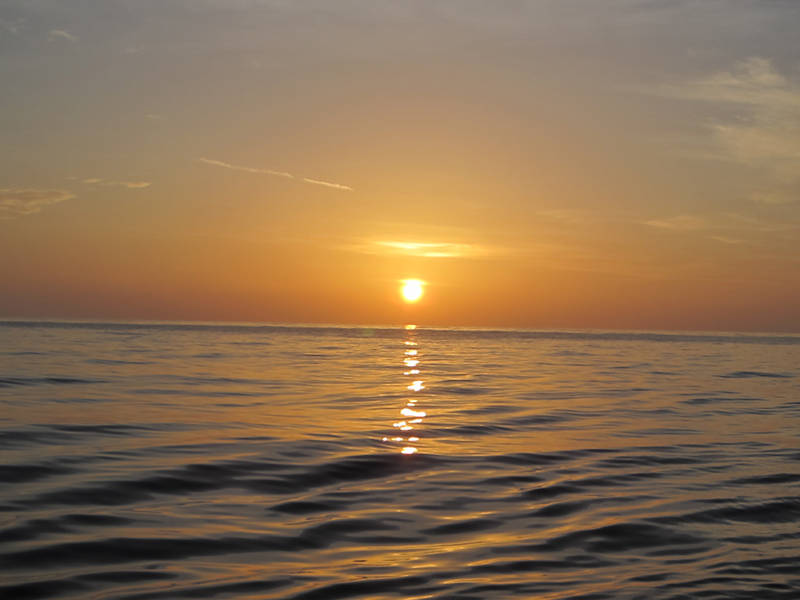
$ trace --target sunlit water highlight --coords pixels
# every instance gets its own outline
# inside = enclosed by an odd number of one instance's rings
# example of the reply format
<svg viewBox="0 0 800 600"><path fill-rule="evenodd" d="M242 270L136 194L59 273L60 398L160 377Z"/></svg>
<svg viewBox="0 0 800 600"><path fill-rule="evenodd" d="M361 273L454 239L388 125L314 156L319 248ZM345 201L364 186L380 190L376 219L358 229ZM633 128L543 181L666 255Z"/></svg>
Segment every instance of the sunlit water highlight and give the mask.
<svg viewBox="0 0 800 600"><path fill-rule="evenodd" d="M695 335L236 326L0 323L0 596L4 598L170 599L175 598L535 598L558 599L798 598L800 593L800 336Z"/></svg>

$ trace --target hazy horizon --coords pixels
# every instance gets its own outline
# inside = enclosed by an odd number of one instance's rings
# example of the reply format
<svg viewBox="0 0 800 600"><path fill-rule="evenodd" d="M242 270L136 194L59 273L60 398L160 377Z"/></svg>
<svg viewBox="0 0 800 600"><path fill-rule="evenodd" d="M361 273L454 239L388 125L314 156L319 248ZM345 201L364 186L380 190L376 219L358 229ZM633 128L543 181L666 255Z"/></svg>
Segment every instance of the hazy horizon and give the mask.
<svg viewBox="0 0 800 600"><path fill-rule="evenodd" d="M439 331L451 331L499 333L516 333L582 335L622 335L645 336L650 335L670 337L695 336L700 338L715 337L736 339L740 336L759 339L765 337L794 339L800 332L794 331L733 330L669 329L620 329L555 327L547 328L538 328L467 325L445 325L418 323L353 323L297 322L235 321L222 321L143 319L105 319L100 317L70 318L38 317L34 318L14 317L1 317L0 325L49 325L126 326L182 327L229 328L328 329L399 330L408 330L411 324L416 330Z"/></svg>

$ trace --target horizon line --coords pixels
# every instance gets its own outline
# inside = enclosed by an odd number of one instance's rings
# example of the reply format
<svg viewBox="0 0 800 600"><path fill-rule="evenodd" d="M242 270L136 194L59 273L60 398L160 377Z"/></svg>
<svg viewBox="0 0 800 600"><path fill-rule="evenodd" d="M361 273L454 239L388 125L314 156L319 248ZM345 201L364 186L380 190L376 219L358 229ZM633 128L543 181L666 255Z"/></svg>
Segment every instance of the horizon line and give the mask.
<svg viewBox="0 0 800 600"><path fill-rule="evenodd" d="M252 321L202 320L167 319L110 319L99 317L0 317L0 326L15 325L118 325L206 327L279 328L329 329L402 330L409 323L374 324L354 323ZM778 331L756 330L743 331L704 329L668 329L612 328L551 327L456 325L422 325L416 323L416 330L441 331L453 330L468 332L489 332L556 333L600 335L606 334L671 335L719 336L782 337L800 338L800 331Z"/></svg>

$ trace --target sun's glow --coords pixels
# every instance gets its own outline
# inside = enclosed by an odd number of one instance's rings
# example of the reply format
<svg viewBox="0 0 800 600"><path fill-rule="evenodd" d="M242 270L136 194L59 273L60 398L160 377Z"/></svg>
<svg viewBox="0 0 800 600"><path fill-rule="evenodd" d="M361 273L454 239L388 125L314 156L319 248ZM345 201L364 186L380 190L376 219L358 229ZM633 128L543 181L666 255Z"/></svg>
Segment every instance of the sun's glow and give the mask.
<svg viewBox="0 0 800 600"><path fill-rule="evenodd" d="M423 285L424 287L424 282L417 279L407 279L402 282L401 292L403 299L407 302L416 302L421 298L424 292Z"/></svg>

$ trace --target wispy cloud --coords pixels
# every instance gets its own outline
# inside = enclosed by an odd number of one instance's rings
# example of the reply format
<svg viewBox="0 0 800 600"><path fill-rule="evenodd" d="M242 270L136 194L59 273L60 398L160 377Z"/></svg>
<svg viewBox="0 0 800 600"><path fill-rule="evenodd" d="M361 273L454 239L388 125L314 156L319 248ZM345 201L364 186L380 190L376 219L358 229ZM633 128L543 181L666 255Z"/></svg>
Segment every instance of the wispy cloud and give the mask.
<svg viewBox="0 0 800 600"><path fill-rule="evenodd" d="M269 169L243 166L233 164L218 160L206 158L198 158L197 161L206 164L243 172L268 175L292 179L298 179L305 183L321 186L344 191L354 191L351 186L333 182L305 177L297 177L291 173Z"/></svg>
<svg viewBox="0 0 800 600"><path fill-rule="evenodd" d="M342 190L349 191L353 191L352 187L346 185L320 180L308 178L303 178L304 182L316 185Z"/></svg>
<svg viewBox="0 0 800 600"><path fill-rule="evenodd" d="M718 116L707 128L709 149L703 153L707 157L729 161L764 170L774 184L786 185L800 180L800 82L792 80L777 70L768 58L751 57L735 64L730 70L718 72L704 78L676 85L662 86L655 91L659 95L703 102L717 106L725 116Z"/></svg>
<svg viewBox="0 0 800 600"><path fill-rule="evenodd" d="M130 189L142 189L152 186L151 182L143 181L111 181L109 182L105 182L107 185L124 187Z"/></svg>
<svg viewBox="0 0 800 600"><path fill-rule="evenodd" d="M714 240L732 244L743 243L742 236L746 237L761 234L767 234L771 235L783 232L793 232L800 228L800 223L793 221L782 221L770 220L733 212L727 212L704 216L692 215L681 215L645 221L641 224L669 231L700 234Z"/></svg>
<svg viewBox="0 0 800 600"><path fill-rule="evenodd" d="M795 219L774 220L774 219L767 220L763 218L737 213L725 213L719 217L727 221L722 221L728 228L733 229L766 233L790 232L795 231L800 227L800 223Z"/></svg>
<svg viewBox="0 0 800 600"><path fill-rule="evenodd" d="M152 182L142 181L128 181L108 180L104 180L100 178L87 178L82 180L82 183L90 185L97 185L111 187L122 187L130 189L143 189L151 186Z"/></svg>
<svg viewBox="0 0 800 600"><path fill-rule="evenodd" d="M786 190L772 190L770 191L759 191L751 194L751 199L758 204L778 206L776 205L784 205L796 203L800 198L800 191L793 192Z"/></svg>
<svg viewBox="0 0 800 600"><path fill-rule="evenodd" d="M197 158L198 162L229 169L239 171L258 174L263 174L282 177L292 179L296 178L291 173L269 169L251 167L236 165L213 159L203 158Z"/></svg>
<svg viewBox="0 0 800 600"><path fill-rule="evenodd" d="M778 108L782 107L797 108L797 87L773 67L771 60L760 57L751 57L735 64L730 70L717 72L706 77L676 85L664 86L660 89L667 95L682 98L714 102L739 104L745 106Z"/></svg>
<svg viewBox="0 0 800 600"><path fill-rule="evenodd" d="M0 19L0 31L4 31L9 33L15 35L20 31L25 21L24 19L7 20Z"/></svg>
<svg viewBox="0 0 800 600"><path fill-rule="evenodd" d="M380 254L413 256L427 258L462 258L484 256L492 253L488 248L474 244L453 242L428 242L397 240L367 240L361 243L350 246L348 249L367 254Z"/></svg>
<svg viewBox="0 0 800 600"><path fill-rule="evenodd" d="M688 215L679 215L672 217L649 220L644 222L644 224L654 227L665 229L681 231L695 231L707 228L708 225L706 221L700 217Z"/></svg>
<svg viewBox="0 0 800 600"><path fill-rule="evenodd" d="M53 29L48 32L48 41L65 40L72 43L76 43L79 39L78 37L65 30L61 29Z"/></svg>
<svg viewBox="0 0 800 600"><path fill-rule="evenodd" d="M0 219L8 219L40 212L42 208L51 205L77 197L72 192L64 190L40 189L7 189L0 189Z"/></svg>
<svg viewBox="0 0 800 600"><path fill-rule="evenodd" d="M745 243L742 239L732 238L725 236L711 236L710 240L711 239L723 243L731 245L737 245Z"/></svg>

